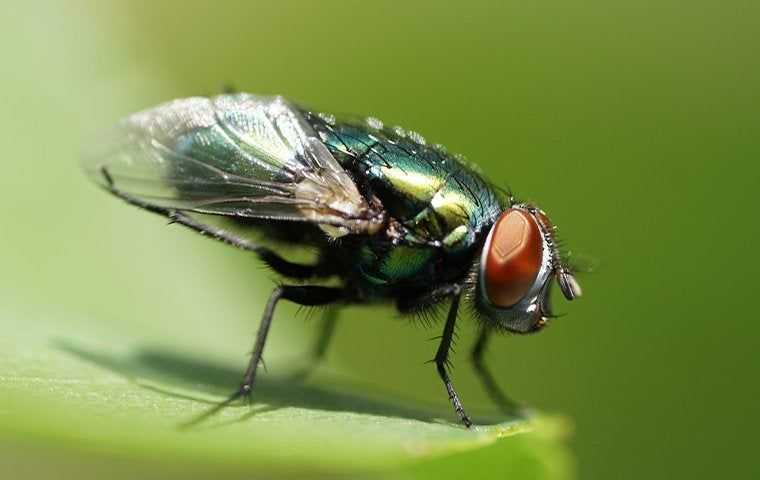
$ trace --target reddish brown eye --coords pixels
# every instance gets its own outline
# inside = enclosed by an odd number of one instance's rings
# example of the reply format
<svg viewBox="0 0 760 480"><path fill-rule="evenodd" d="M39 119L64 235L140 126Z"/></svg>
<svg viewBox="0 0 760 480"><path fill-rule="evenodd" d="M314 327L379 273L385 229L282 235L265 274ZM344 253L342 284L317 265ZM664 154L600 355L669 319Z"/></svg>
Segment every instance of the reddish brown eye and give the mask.
<svg viewBox="0 0 760 480"><path fill-rule="evenodd" d="M503 213L493 228L488 250L485 254L485 285L487 297L494 306L506 308L516 304L527 294L533 284L540 269L542 261L542 234L536 221L530 213L517 209L510 209Z"/></svg>

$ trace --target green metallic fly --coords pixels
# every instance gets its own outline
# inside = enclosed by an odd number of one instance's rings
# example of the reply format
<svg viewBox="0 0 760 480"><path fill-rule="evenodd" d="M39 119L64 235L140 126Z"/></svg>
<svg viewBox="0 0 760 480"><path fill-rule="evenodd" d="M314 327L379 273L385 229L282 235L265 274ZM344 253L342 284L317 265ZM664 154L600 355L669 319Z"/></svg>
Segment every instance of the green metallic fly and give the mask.
<svg viewBox="0 0 760 480"><path fill-rule="evenodd" d="M303 109L279 97L231 94L207 98L199 97L175 100L124 119L104 144L104 148L85 159L86 171L100 186L125 201L228 244L253 252L269 267L287 280L274 288L264 310L251 358L240 387L225 404L251 394L276 305L283 299L300 305L359 304L393 301L401 313L424 313L446 301L451 302L434 362L458 417L468 428L471 424L449 376L449 358L460 302L468 304L480 324L480 335L472 352L476 367L490 393L503 404L508 402L482 363L482 355L491 332L531 333L542 329L552 316L548 302L552 277L568 301L582 294L569 266L561 259L554 228L545 213L532 204L517 202L511 195L501 193L465 163L439 146L429 146L419 134L396 127L387 127L374 117L350 122ZM275 250L212 224L212 216L226 216L271 240L309 247L319 252L314 264L299 264L284 259ZM333 325L329 321L317 352L324 352Z"/></svg>

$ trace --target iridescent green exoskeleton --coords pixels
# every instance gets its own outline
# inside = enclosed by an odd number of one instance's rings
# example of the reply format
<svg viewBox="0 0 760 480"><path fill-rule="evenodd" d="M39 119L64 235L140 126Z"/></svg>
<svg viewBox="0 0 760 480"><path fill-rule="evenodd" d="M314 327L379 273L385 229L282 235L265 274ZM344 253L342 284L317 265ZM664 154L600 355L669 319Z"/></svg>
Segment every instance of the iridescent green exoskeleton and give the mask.
<svg viewBox="0 0 760 480"><path fill-rule="evenodd" d="M566 299L574 299L582 292L570 269L560 258L553 227L545 213L532 204L522 203L494 188L470 166L438 145L429 145L419 134L396 127L387 127L375 118L345 121L306 110L277 97L235 94L206 98L199 97L176 100L126 118L85 161L86 170L103 188L132 204L167 217L177 223L237 247L251 251L286 280L274 289L264 311L250 362L239 390L225 403L250 395L276 305L281 298L302 305L357 304L392 301L401 313L421 313L444 302L451 302L434 362L460 420L467 426L472 425L449 378L448 359L460 302L467 302L480 322L480 336L472 352L478 372L491 393L500 403L512 408L481 362L488 335L496 330L523 333L539 331L549 320L548 293L554 277ZM312 265L287 261L278 251L213 224L212 216L225 216L272 240L310 247L319 253ZM316 352L324 352L327 334Z"/></svg>

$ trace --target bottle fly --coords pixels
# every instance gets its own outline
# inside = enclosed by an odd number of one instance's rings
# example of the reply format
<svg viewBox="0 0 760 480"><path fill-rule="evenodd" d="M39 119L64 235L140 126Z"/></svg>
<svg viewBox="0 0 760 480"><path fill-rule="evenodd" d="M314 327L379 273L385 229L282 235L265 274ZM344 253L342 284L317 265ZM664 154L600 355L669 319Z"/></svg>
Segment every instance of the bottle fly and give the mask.
<svg viewBox="0 0 760 480"><path fill-rule="evenodd" d="M91 178L105 190L133 205L169 218L172 222L255 254L284 280L274 287L263 313L249 364L240 386L224 405L252 394L259 365L276 307L282 299L304 306L363 304L390 302L403 314L424 314L440 304L449 305L434 363L457 415L467 428L472 424L450 378L449 357L460 305L469 305L481 328L473 353L476 368L491 394L502 403L509 402L493 381L481 358L490 334L499 332L530 333L543 329L552 317L548 295L554 280L565 298L572 301L582 293L569 265L563 261L550 217L534 204L519 201L495 187L463 161L437 145L430 145L417 133L386 125L374 118L344 121L302 108L284 99L240 93L175 100L123 119L98 151L86 157L85 168ZM275 250L213 225L212 217L223 216L246 225L267 237L315 249L319 254L311 265L290 261Z"/></svg>

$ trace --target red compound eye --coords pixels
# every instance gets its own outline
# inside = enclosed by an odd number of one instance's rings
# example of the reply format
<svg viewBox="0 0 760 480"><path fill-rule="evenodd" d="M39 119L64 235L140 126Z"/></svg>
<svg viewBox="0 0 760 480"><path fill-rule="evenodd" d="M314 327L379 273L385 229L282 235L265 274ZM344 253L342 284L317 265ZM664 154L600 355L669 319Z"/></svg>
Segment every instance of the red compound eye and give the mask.
<svg viewBox="0 0 760 480"><path fill-rule="evenodd" d="M534 217L528 212L518 209L510 209L504 212L492 228L491 237L485 257L485 288L488 299L494 306L506 308L515 305L528 293L536 278L542 263L543 241L540 229Z"/></svg>

